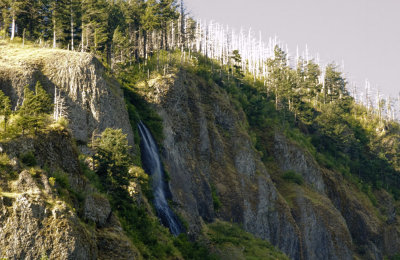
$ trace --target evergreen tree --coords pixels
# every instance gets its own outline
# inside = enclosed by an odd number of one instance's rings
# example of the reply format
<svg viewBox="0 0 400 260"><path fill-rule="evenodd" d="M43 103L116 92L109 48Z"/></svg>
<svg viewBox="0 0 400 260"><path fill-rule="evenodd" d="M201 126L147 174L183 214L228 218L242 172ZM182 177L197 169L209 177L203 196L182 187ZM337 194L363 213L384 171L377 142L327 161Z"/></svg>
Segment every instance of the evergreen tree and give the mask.
<svg viewBox="0 0 400 260"><path fill-rule="evenodd" d="M268 67L268 88L273 90L275 97L275 108L280 110L281 106L285 104L285 99L290 99L290 98L294 82L292 73L290 73L290 69L287 64L287 54L276 45L274 52L274 59L269 59L267 63Z"/></svg>
<svg viewBox="0 0 400 260"><path fill-rule="evenodd" d="M240 54L238 50L234 50L232 53L231 58L233 60L233 64L234 72L235 72L237 76L242 77L244 76L242 70L241 63L242 65L242 59Z"/></svg>
<svg viewBox="0 0 400 260"><path fill-rule="evenodd" d="M175 0L160 0L159 4L158 5L158 14L160 18L161 38L161 49L163 49L167 50L168 48L168 37L169 21L177 19L179 17L176 11L176 5Z"/></svg>
<svg viewBox="0 0 400 260"><path fill-rule="evenodd" d="M86 44L85 49L89 49L96 53L101 52L105 50L108 39L108 15L107 2L104 0L81 0L81 9L83 10L82 19L83 28L84 32L83 34L85 38Z"/></svg>
<svg viewBox="0 0 400 260"><path fill-rule="evenodd" d="M22 129L24 135L25 130L34 128L36 132L38 128L43 125L45 118L45 114L51 113L53 106L50 96L46 92L43 88L40 82L38 81L35 87L35 93L30 90L27 85L24 89L24 98L23 103L18 112L19 117L18 124Z"/></svg>
<svg viewBox="0 0 400 260"><path fill-rule="evenodd" d="M52 43L53 48L57 48L57 41L66 39L65 38L65 20L67 8L67 1L65 0L51 0L50 5L51 16L52 26Z"/></svg>
<svg viewBox="0 0 400 260"><path fill-rule="evenodd" d="M123 32L120 28L119 25L115 30L113 35L113 39L112 41L113 43L114 61L113 63L117 62L123 64L126 58L129 58L130 53L128 43L129 45L129 41L125 36Z"/></svg>
<svg viewBox="0 0 400 260"><path fill-rule="evenodd" d="M160 27L160 22L159 17L156 16L157 2L154 0L149 0L142 5L143 10L143 14L141 16L141 25L143 37L143 56L146 60L148 53L148 38L150 34L150 32Z"/></svg>
<svg viewBox="0 0 400 260"><path fill-rule="evenodd" d="M131 160L129 153L130 147L127 140L127 135L123 133L121 129L115 129L108 128L100 135L102 136L93 143L96 152L94 159L99 165L97 172L104 186L108 190L113 190L117 187L128 184L128 178L129 176L128 167Z"/></svg>
<svg viewBox="0 0 400 260"><path fill-rule="evenodd" d="M34 109L34 115L47 114L51 113L53 108L53 105L50 97L47 93L43 88L39 80L36 84L35 89L35 105L33 109Z"/></svg>
<svg viewBox="0 0 400 260"><path fill-rule="evenodd" d="M344 78L342 77L341 72L339 72L334 64L329 64L326 69L325 80L325 86L324 93L325 97L328 97L329 101L332 102L343 97L343 95L348 95L348 93L346 89L346 84L347 84Z"/></svg>
<svg viewBox="0 0 400 260"><path fill-rule="evenodd" d="M0 16L1 20L0 29L4 39L5 38L6 38L8 32L7 31L8 28L10 23L9 7L8 2L7 0L0 0Z"/></svg>
<svg viewBox="0 0 400 260"><path fill-rule="evenodd" d="M26 5L28 1L26 0L9 0L9 6L11 18L11 23L12 21L11 28L11 35L10 39L13 40L15 36L16 28L16 21L19 14L23 11L24 7L24 5Z"/></svg>
<svg viewBox="0 0 400 260"><path fill-rule="evenodd" d="M34 99L35 97L34 92L29 89L29 86L25 86L24 91L24 98L22 106L20 107L18 111L18 115L19 117L17 121L17 125L22 128L22 135L26 134L25 133L25 130L29 129L33 124L32 110L31 110L34 105Z"/></svg>
<svg viewBox="0 0 400 260"><path fill-rule="evenodd" d="M4 121L4 132L8 131L7 130L7 125L9 118L11 114L11 103L9 97L5 95L3 91L0 90L0 116L2 116Z"/></svg>

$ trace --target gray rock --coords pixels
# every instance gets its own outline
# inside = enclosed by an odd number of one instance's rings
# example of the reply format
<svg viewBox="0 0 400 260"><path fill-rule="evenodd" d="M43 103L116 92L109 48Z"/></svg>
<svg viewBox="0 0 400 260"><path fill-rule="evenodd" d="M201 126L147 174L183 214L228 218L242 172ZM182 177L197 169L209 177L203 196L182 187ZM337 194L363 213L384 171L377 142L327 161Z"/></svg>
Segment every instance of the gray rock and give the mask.
<svg viewBox="0 0 400 260"><path fill-rule="evenodd" d="M111 213L111 207L108 200L99 194L91 194L86 196L84 204L83 214L86 219L94 222L100 227L105 225Z"/></svg>
<svg viewBox="0 0 400 260"><path fill-rule="evenodd" d="M310 154L306 151L286 138L282 134L276 133L275 136L274 151L274 155L278 164L283 171L292 170L302 175L304 181L316 190L321 193L325 193L325 186L321 169Z"/></svg>
<svg viewBox="0 0 400 260"><path fill-rule="evenodd" d="M73 134L76 139L85 143L91 141L94 135L99 134L107 128L121 128L128 137L129 145L134 145L133 135L123 97L123 94L119 84L116 80L106 75L105 69L97 59L92 55L87 53L69 52L60 51L54 52L44 49L32 50L37 58L38 53L42 54L44 58L34 59L28 55L18 60L13 60L10 56L8 60L10 67L4 67L0 68L0 87L7 95L11 97L13 108L22 104L23 98L23 90L24 86L29 85L32 89L39 79L44 87L53 98L57 88L57 93L64 102L65 113L63 114L69 121L69 126L72 130Z"/></svg>
<svg viewBox="0 0 400 260"><path fill-rule="evenodd" d="M0 257L4 257L8 259L40 259L45 254L51 259L96 259L96 248L92 238L86 233L76 217L72 214L63 214L63 218L57 220L47 213L47 206L44 200L39 197L24 194L17 197L11 208L1 208L0 212L7 211L1 216L7 216L6 221L2 221L0 232Z"/></svg>

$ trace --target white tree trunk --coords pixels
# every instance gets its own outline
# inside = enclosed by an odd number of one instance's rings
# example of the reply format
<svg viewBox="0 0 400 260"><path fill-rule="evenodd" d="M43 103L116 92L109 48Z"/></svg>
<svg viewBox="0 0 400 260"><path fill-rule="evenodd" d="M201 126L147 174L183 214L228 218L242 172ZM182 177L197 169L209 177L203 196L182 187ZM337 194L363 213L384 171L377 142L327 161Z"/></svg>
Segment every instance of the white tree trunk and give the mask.
<svg viewBox="0 0 400 260"><path fill-rule="evenodd" d="M70 8L71 14L70 18L71 26L71 50L74 51L74 25L73 16L72 3L71 6L71 10Z"/></svg>
<svg viewBox="0 0 400 260"><path fill-rule="evenodd" d="M12 21L11 36L11 40L13 40L15 36L15 13L13 13L12 17Z"/></svg>
<svg viewBox="0 0 400 260"><path fill-rule="evenodd" d="M56 48L56 34L55 27L54 25L53 36L53 48Z"/></svg>

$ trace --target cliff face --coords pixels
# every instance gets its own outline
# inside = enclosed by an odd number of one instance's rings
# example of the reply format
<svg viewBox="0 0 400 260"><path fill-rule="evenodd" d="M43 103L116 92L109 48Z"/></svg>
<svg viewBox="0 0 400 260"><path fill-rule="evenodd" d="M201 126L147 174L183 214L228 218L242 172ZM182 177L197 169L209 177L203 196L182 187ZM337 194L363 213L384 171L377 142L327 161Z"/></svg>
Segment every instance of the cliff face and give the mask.
<svg viewBox="0 0 400 260"><path fill-rule="evenodd" d="M43 134L35 138L26 138L0 144L1 151L9 155L10 161L6 164L3 159L0 169L2 176L0 191L0 257L10 259L39 259L46 256L50 259L134 259L138 256L138 252L123 232L120 224L112 213L107 200L97 195L95 190L87 182L80 169L76 150L73 146L70 135L66 132L53 131L47 134ZM21 156L29 152L37 159L38 167L27 170L22 168ZM72 192L84 198L84 203L79 202L79 198L72 196ZM52 183L50 176L57 176ZM93 225L85 224L85 222L93 223Z"/></svg>
<svg viewBox="0 0 400 260"><path fill-rule="evenodd" d="M367 196L337 173L321 168L309 153L279 133L274 133L273 147L276 167L269 169L262 162L258 153L253 147L248 132L248 124L242 110L232 102L226 92L214 84L210 84L188 72L181 71L174 75L150 80L146 86L138 86L147 100L154 105L163 120L164 136L162 155L166 168L170 176L170 187L176 209L189 222L189 232L194 235L200 231L203 222L209 222L219 219L240 223L248 231L259 237L270 241L293 259L351 259L356 256L368 259L379 259L386 255L392 255L399 251L398 246L393 246L392 240L398 241L399 221L392 201L383 206L380 210L373 206ZM304 180L303 185L286 182L279 176L289 169L301 175ZM381 212L390 212L386 218ZM271 180L270 174L274 174L274 181ZM390 196L380 196L390 200ZM385 221L390 218L392 222Z"/></svg>
<svg viewBox="0 0 400 260"><path fill-rule="evenodd" d="M289 208L274 186L265 167L261 162L258 154L252 147L250 139L246 132L246 122L243 112L234 108L225 92L215 86L210 86L201 80L188 74L182 72L174 77L149 82L149 86L153 91L147 97L149 101L154 102L163 120L164 133L165 137L162 154L166 168L171 177L170 186L177 209L189 222L189 232L194 233L200 232L202 221L210 222L217 218L243 224L244 228L259 237L270 241L291 257L297 259L301 258L301 242L300 233L290 212ZM220 201L221 207L216 206L216 197Z"/></svg>
<svg viewBox="0 0 400 260"><path fill-rule="evenodd" d="M47 49L12 48L5 46L0 46L0 89L11 97L13 108L23 103L23 92L24 86L28 85L32 88L39 80L52 97L56 94L59 100L63 100L62 113L69 121L74 137L83 142L87 142L91 140L93 134L100 134L106 127L121 128L128 136L129 143L133 145L133 136L121 90L119 84L113 79L107 76L103 67L97 59L91 54Z"/></svg>
<svg viewBox="0 0 400 260"><path fill-rule="evenodd" d="M37 81L40 81L49 94L62 101L62 115L68 119L72 134L61 127L49 128L44 131L40 131L33 137L26 136L11 140L1 140L0 148L0 258L13 259L39 259L44 256L53 259L139 259L139 252L125 234L118 220L113 214L108 200L89 184L82 171L73 138L83 143L90 141L94 134L99 134L106 128L121 128L128 137L129 143L133 145L133 136L121 89L117 82L106 75L105 70L97 59L86 53L69 52L60 50L21 48L0 45L0 89L10 97L14 109L23 102L23 89L27 85L33 88ZM25 162L23 157L30 158L31 162Z"/></svg>

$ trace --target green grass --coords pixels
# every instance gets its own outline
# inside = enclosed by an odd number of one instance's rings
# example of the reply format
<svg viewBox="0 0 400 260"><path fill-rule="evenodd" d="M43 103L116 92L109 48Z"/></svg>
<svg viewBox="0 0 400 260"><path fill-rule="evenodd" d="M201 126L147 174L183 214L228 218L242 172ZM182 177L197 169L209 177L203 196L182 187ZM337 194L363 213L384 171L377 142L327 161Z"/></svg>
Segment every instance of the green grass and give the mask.
<svg viewBox="0 0 400 260"><path fill-rule="evenodd" d="M282 176L282 178L288 182L297 183L295 184L302 185L304 182L303 177L299 174L292 170L287 170Z"/></svg>
<svg viewBox="0 0 400 260"><path fill-rule="evenodd" d="M219 257L224 258L234 255L238 259L290 259L275 248L267 241L256 238L251 234L245 231L236 224L221 222L217 222L209 225L207 234L210 239L212 246L216 247Z"/></svg>
<svg viewBox="0 0 400 260"><path fill-rule="evenodd" d="M212 197L213 202L214 210L218 211L221 208L222 204L220 200L216 189L214 185L211 185L211 189Z"/></svg>

